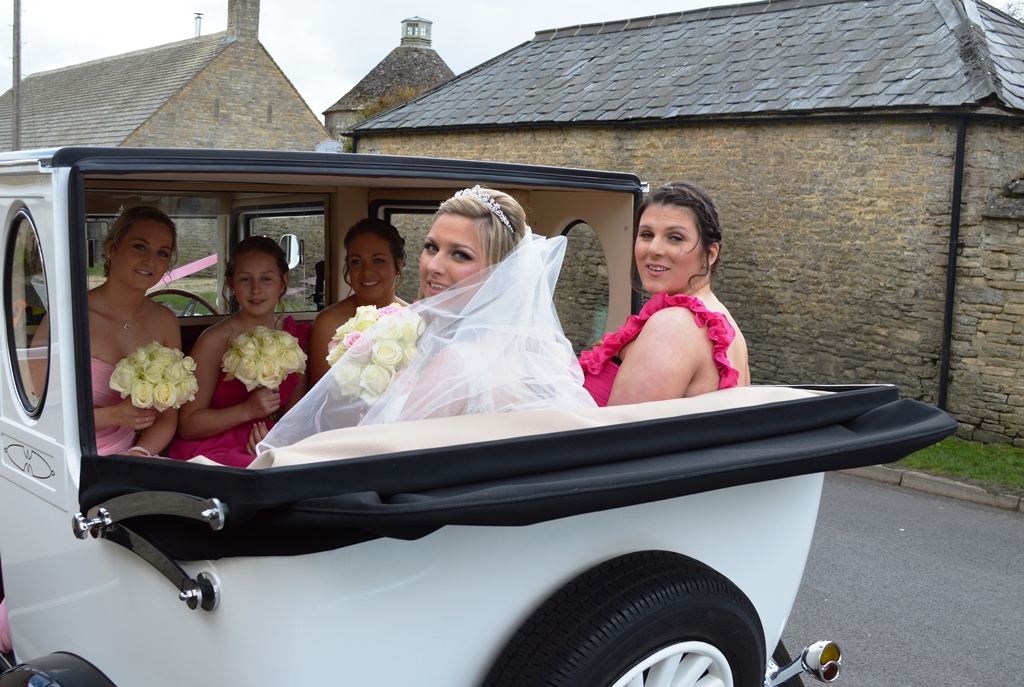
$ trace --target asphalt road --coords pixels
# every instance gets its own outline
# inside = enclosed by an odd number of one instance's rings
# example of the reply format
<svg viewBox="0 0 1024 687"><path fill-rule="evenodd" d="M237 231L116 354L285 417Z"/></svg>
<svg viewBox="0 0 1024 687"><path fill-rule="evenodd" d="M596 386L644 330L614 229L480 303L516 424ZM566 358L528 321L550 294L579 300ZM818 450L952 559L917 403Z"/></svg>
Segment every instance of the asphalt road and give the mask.
<svg viewBox="0 0 1024 687"><path fill-rule="evenodd" d="M1024 684L1020 669L1024 663L1024 514L965 503L833 472L827 476L816 531L802 585L783 639L792 654L815 639L831 639L840 644L844 659L843 672L836 684L848 687L931 687ZM808 676L805 685L817 684Z"/></svg>

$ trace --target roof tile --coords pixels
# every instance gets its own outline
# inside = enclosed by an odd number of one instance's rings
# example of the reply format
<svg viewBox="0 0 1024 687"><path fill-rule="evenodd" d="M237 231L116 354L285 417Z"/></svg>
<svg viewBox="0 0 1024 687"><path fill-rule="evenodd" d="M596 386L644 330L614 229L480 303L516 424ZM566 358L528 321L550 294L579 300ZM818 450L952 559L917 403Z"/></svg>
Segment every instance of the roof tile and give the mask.
<svg viewBox="0 0 1024 687"><path fill-rule="evenodd" d="M768 0L616 22L546 31L502 57L467 72L410 105L369 119L357 127L358 132L411 128L413 110L421 111L429 103L439 105L423 126L444 126L443 122L456 122L460 126L492 126L509 114L484 107L466 110L459 104L484 101L496 90L519 95L507 102L514 108L529 108L530 121L612 121L754 113L899 107L925 108L975 105L994 93L1007 107L1024 111L1024 28L980 2L981 27L970 25L955 0Z"/></svg>

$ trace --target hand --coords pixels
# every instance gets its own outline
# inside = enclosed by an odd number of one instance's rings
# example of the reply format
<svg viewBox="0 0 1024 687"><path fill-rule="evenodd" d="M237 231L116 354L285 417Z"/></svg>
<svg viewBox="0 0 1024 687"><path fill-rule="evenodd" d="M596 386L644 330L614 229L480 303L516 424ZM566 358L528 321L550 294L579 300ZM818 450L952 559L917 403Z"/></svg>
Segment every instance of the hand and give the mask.
<svg viewBox="0 0 1024 687"><path fill-rule="evenodd" d="M151 408L142 409L134 407L129 399L116 406L118 414L117 420L117 424L136 432L142 432L152 426L158 414L156 410Z"/></svg>
<svg viewBox="0 0 1024 687"><path fill-rule="evenodd" d="M281 406L281 397L278 391L268 389L264 387L259 387L251 393L249 398L246 402L250 410L252 419L258 419L265 418L276 412Z"/></svg>
<svg viewBox="0 0 1024 687"><path fill-rule="evenodd" d="M259 421L252 426L247 444L247 452L253 455L257 455L257 445L267 436L268 432L265 422Z"/></svg>

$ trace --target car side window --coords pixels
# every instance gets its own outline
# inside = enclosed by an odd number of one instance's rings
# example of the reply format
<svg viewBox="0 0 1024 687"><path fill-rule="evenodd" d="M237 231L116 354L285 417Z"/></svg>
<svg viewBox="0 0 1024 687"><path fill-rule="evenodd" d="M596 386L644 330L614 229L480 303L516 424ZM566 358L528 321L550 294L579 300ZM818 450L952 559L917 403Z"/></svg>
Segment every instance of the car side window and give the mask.
<svg viewBox="0 0 1024 687"><path fill-rule="evenodd" d="M16 212L10 224L5 254L5 267L4 300L7 313L7 343L16 391L25 412L34 417L40 410L49 370L50 352L48 328L36 335L48 309L48 293L42 253L36 229L29 211L24 207Z"/></svg>

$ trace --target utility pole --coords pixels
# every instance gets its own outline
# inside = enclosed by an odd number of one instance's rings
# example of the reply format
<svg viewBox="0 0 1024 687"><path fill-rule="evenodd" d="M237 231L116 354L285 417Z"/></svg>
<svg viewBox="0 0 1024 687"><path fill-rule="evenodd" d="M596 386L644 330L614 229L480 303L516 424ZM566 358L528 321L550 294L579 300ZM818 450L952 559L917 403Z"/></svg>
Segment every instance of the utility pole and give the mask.
<svg viewBox="0 0 1024 687"><path fill-rule="evenodd" d="M11 150L20 150L21 146L20 135L21 113L21 57L20 53L21 43L21 28L20 24L21 8L21 0L13 0L14 10L13 37L13 61L12 102Z"/></svg>

